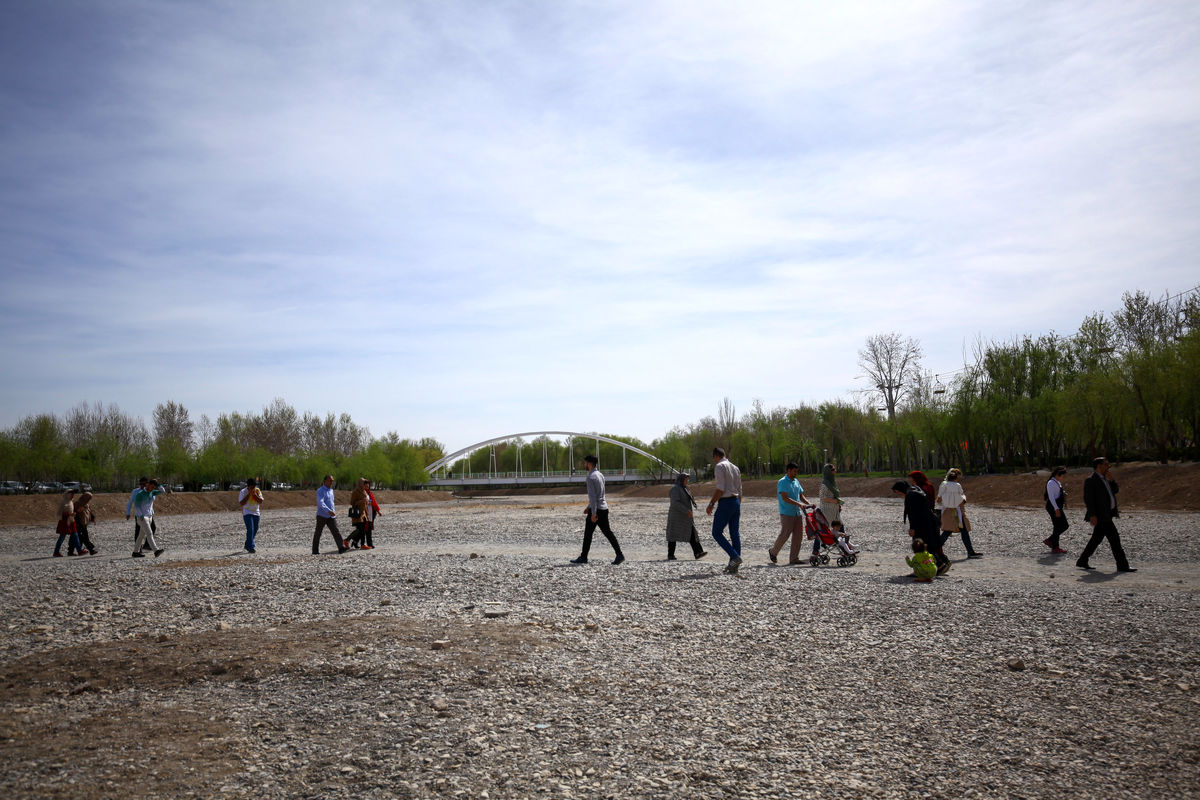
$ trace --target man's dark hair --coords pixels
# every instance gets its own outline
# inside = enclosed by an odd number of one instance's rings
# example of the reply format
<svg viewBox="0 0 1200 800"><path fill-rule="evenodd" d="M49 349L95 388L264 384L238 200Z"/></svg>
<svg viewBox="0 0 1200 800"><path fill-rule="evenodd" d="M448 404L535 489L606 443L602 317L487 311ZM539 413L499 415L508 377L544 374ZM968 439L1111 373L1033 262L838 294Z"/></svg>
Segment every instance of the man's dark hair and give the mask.
<svg viewBox="0 0 1200 800"><path fill-rule="evenodd" d="M598 457L592 454L589 454L584 457L584 462L594 465L598 464Z"/></svg>
<svg viewBox="0 0 1200 800"><path fill-rule="evenodd" d="M326 474L323 479L323 481L328 480L332 480L334 476L330 474Z"/></svg>
<svg viewBox="0 0 1200 800"><path fill-rule="evenodd" d="M1098 468L1102 464L1107 463L1107 457L1098 457L1093 460L1092 464L1094 469Z"/></svg>
<svg viewBox="0 0 1200 800"><path fill-rule="evenodd" d="M726 455L725 451L719 447L715 447L713 450L712 455L718 457L724 458Z"/></svg>
<svg viewBox="0 0 1200 800"><path fill-rule="evenodd" d="M785 470L799 469L799 465L794 462L788 462L785 468Z"/></svg>
<svg viewBox="0 0 1200 800"><path fill-rule="evenodd" d="M907 493L909 488L909 484L903 481L898 481L893 484L892 491L902 493Z"/></svg>

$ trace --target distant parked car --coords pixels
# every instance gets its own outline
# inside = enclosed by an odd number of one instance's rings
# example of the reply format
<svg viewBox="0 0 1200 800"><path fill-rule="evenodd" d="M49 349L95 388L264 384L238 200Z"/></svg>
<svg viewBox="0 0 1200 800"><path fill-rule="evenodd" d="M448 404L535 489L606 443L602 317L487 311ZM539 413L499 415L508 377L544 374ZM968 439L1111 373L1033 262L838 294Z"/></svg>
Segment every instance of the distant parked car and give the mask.
<svg viewBox="0 0 1200 800"><path fill-rule="evenodd" d="M295 488L292 484L288 483L275 483L271 485L274 490L285 491L291 490Z"/></svg>
<svg viewBox="0 0 1200 800"><path fill-rule="evenodd" d="M19 481L4 481L2 485L0 485L0 494L21 494L25 492L25 485Z"/></svg>
<svg viewBox="0 0 1200 800"><path fill-rule="evenodd" d="M201 491L216 491L218 488L216 484L209 483L211 484L205 484L201 486Z"/></svg>
<svg viewBox="0 0 1200 800"><path fill-rule="evenodd" d="M172 492L180 492L184 491L184 486L181 484L175 484L170 487Z"/></svg>

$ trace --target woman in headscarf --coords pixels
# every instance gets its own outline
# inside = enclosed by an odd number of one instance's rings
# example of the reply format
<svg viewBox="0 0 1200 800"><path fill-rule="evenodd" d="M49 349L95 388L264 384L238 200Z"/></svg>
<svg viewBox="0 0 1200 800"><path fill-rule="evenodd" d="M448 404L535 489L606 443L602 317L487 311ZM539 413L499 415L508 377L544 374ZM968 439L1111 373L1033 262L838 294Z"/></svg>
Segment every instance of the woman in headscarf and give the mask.
<svg viewBox="0 0 1200 800"><path fill-rule="evenodd" d="M79 541L81 545L80 550L81 555L84 550L93 555L97 553L97 549L90 539L88 529L89 524L95 521L95 516L90 507L90 502L93 498L93 494L89 492L83 492L78 501L74 503L74 515Z"/></svg>
<svg viewBox="0 0 1200 800"><path fill-rule="evenodd" d="M935 506L936 491L927 476L921 470L914 470L908 474L909 482L914 486L922 490L927 500L930 509L933 510Z"/></svg>
<svg viewBox="0 0 1200 800"><path fill-rule="evenodd" d="M836 468L830 463L826 463L822 471L822 482L820 486L818 495L820 507L828 522L840 521L840 509L843 503L836 483Z"/></svg>
<svg viewBox="0 0 1200 800"><path fill-rule="evenodd" d="M56 531L59 535L52 557L62 557L61 546L64 540L70 537L68 548L68 555L73 556L79 554L80 546L74 515L74 497L76 490L72 489L63 493L58 509L59 515Z"/></svg>
<svg viewBox="0 0 1200 800"><path fill-rule="evenodd" d="M369 508L369 504L365 478L359 478L356 482L351 495L349 515L355 532L348 538L347 545L360 549L374 549L366 542Z"/></svg>
<svg viewBox="0 0 1200 800"><path fill-rule="evenodd" d="M375 520L382 512L371 490L371 484L369 480L364 479L363 487L366 493L370 510L370 518L367 522L366 527L366 543L367 549L373 549L373 532L375 525Z"/></svg>
<svg viewBox="0 0 1200 800"><path fill-rule="evenodd" d="M670 501L666 531L667 547L667 560L676 560L675 549L677 542L687 542L691 545L695 559L704 558L707 554L701 547L694 523L694 510L698 506L688 488L689 476L685 473L681 472L676 475L675 483L670 490Z"/></svg>

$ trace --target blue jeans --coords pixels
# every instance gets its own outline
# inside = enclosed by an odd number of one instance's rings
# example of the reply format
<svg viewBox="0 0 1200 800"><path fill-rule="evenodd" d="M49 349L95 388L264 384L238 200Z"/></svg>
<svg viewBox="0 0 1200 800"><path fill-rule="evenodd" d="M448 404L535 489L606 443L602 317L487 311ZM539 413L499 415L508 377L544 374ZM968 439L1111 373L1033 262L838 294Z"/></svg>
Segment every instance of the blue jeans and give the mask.
<svg viewBox="0 0 1200 800"><path fill-rule="evenodd" d="M741 550L740 533L740 497L734 496L719 498L713 517L712 534L714 539L724 552L732 559L739 559ZM727 526L729 530L729 540L722 534Z"/></svg>
<svg viewBox="0 0 1200 800"><path fill-rule="evenodd" d="M246 528L246 537L244 546L246 550L253 550L255 547L255 537L259 526L260 516L246 513L243 518Z"/></svg>
<svg viewBox="0 0 1200 800"><path fill-rule="evenodd" d="M68 553L78 552L82 551L81 543L77 533L59 535L54 551L56 553L60 552L63 541L70 537L68 549Z"/></svg>

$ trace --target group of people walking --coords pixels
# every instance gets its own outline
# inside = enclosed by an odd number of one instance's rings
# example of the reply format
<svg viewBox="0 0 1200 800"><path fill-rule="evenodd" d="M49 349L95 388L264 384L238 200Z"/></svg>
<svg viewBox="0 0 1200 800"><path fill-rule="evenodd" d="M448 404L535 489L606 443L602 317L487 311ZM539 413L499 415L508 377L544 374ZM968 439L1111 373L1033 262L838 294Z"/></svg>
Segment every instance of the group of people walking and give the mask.
<svg viewBox="0 0 1200 800"><path fill-rule="evenodd" d="M338 525L333 486L334 477L326 474L316 494L317 503L316 526L312 541L312 555L319 555L321 535L326 528L335 541L337 554L344 553L352 549L370 550L374 548L373 533L376 519L382 512L371 490L370 481L365 478L356 479L351 495L348 514L354 532L347 538L343 538Z"/></svg>
<svg viewBox="0 0 1200 800"><path fill-rule="evenodd" d="M905 558L918 582L927 582L949 571L951 563L943 548L954 533L959 533L969 560L984 557L972 541L961 469L951 468L936 491L923 471L910 471L907 481L896 481L891 490L904 499L903 520L907 523L913 555ZM817 503L809 501L798 479L799 466L791 462L776 486L781 530L766 555L774 564L790 540L788 565L799 564L805 533L805 512L818 506L831 527L844 532L841 516L842 502L836 481L836 468L831 464L824 465ZM740 469L729 460L722 448L713 448L715 490L705 512L712 517L712 537L730 559L724 572L735 575L743 562L740 532L741 501L743 494ZM1103 540L1109 540L1119 572L1133 572L1125 556L1113 520L1119 513L1116 501L1117 483L1108 476L1108 460L1099 457L1084 487L1085 515L1094 532L1076 564L1083 569L1093 569L1088 560ZM684 541L691 546L695 560L709 555L701 546L694 518L697 504L688 487L689 475L679 472L670 493L666 530L667 560L676 560L676 545ZM581 554L570 563L587 564L595 527L599 527L615 552L614 565L626 560L611 528L603 475L599 472L595 455L586 456L588 498ZM1044 542L1054 554L1066 554L1059 539L1069 526L1065 510L1066 493L1061 481L1067 468L1056 466L1047 484L1045 502L1054 530ZM814 537L813 556L819 551L822 542Z"/></svg>
<svg viewBox="0 0 1200 800"><path fill-rule="evenodd" d="M906 559L917 581L927 582L951 569L943 547L954 533L959 533L969 560L984 556L973 545L961 470L952 467L936 491L923 471L910 471L907 481L896 481L891 490L904 499L903 519L907 524L913 555ZM774 564L790 540L787 564L799 564L805 533L805 512L818 507L831 526L844 531L841 516L842 501L833 464L824 464L817 504L810 501L798 479L799 465L790 462L776 486L781 529L766 555ZM351 493L349 513L353 533L344 539L337 522L332 475L326 475L316 493L316 525L312 541L312 554L319 555L322 532L328 529L340 554L353 549L372 550L375 519L383 513L367 479L358 478ZM704 513L712 517L711 535L729 560L724 572L736 575L743 561L740 522L743 490L740 470L719 447L712 451L715 489ZM1084 484L1085 519L1094 530L1075 565L1086 570L1093 570L1089 560L1103 541L1108 540L1119 572L1136 572L1128 563L1114 520L1119 517L1117 482L1109 475L1109 462L1101 457L1093 461L1093 471ZM68 557L98 553L87 528L97 519L91 508L92 494L71 489L60 498L54 557L62 557L62 544L68 542ZM585 456L587 497L581 554L572 563L587 564L595 529L599 529L614 550L614 566L626 560L610 524L604 477L594 454ZM670 491L666 530L667 560L676 560L676 545L686 541L696 560L706 557L694 519L698 505L689 488L689 476L681 471ZM135 518L133 558L163 555L155 539L154 499L166 491L155 478L141 477L126 506L126 519ZM1069 528L1066 509L1065 466L1054 467L1045 488L1044 499L1053 530L1043 543L1056 555L1066 554L1060 539ZM244 550L254 553L264 497L256 478L248 478L237 499L246 529ZM813 556L820 549L820 539L813 539Z"/></svg>

